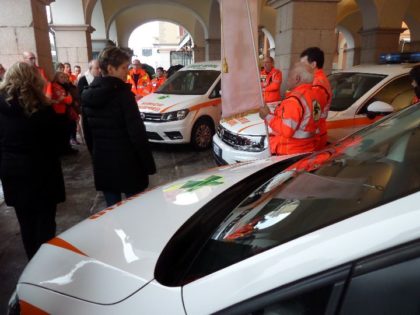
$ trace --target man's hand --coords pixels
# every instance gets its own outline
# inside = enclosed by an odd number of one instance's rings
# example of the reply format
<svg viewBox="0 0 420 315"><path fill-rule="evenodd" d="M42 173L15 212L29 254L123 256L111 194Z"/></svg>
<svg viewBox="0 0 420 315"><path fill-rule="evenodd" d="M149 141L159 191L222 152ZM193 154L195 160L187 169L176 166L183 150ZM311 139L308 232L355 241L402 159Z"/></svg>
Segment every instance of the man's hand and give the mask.
<svg viewBox="0 0 420 315"><path fill-rule="evenodd" d="M260 119L265 119L265 118L270 112L270 110L267 105L264 105L264 107L261 107L259 111L259 116L262 118Z"/></svg>

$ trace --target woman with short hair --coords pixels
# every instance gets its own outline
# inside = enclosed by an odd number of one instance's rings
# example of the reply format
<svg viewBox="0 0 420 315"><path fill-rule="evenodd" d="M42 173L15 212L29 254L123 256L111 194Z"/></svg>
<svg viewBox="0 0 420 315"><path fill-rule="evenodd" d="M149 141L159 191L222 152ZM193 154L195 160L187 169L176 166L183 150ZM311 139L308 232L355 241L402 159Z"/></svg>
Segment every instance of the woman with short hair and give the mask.
<svg viewBox="0 0 420 315"><path fill-rule="evenodd" d="M92 156L95 184L97 190L103 192L108 206L121 201L122 192L128 197L141 192L148 187L149 182L148 175L154 174L156 170L154 160L149 146L144 124L141 119L135 97L131 90L131 85L125 82L127 77L130 57L124 50L116 47L107 47L100 55L98 59L103 76L95 78L91 85L82 92L82 119L86 144Z"/></svg>
<svg viewBox="0 0 420 315"><path fill-rule="evenodd" d="M0 85L0 178L3 185L5 201L8 206L14 207L20 226L22 239L27 256L30 259L42 244L55 236L56 228L55 218L57 203L65 201L65 190L59 154L60 141L59 136L59 127L56 115L53 110L43 92L44 82L36 68L23 62L19 62L10 67Z"/></svg>

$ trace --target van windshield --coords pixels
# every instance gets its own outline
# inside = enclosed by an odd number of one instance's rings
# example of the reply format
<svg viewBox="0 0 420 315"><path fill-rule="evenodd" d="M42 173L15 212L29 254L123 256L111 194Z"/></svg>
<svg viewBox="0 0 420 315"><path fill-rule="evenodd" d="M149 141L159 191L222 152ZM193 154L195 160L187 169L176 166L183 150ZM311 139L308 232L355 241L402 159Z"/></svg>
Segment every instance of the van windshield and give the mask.
<svg viewBox="0 0 420 315"><path fill-rule="evenodd" d="M212 70L187 70L185 71L178 71L167 80L155 93L164 94L189 95L202 95L206 93L220 75L220 71Z"/></svg>

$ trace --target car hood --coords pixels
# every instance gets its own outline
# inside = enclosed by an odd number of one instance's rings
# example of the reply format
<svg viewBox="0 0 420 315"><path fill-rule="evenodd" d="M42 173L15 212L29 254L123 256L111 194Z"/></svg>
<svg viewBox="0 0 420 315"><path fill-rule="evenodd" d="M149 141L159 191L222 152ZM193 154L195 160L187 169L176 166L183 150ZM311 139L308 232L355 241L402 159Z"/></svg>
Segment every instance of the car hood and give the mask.
<svg viewBox="0 0 420 315"><path fill-rule="evenodd" d="M18 284L33 285L95 303L109 304L118 302L142 288L153 279L155 266L161 252L178 228L198 210L216 196L247 176L288 157L272 157L268 159L242 163L209 170L194 176L178 180L170 184L160 186L140 195L98 212L42 246L22 274Z"/></svg>
<svg viewBox="0 0 420 315"><path fill-rule="evenodd" d="M194 105L197 105L203 97L202 95L185 95L163 94L153 93L144 97L138 101L138 106L140 111L146 113L162 113L175 111L189 108Z"/></svg>
<svg viewBox="0 0 420 315"><path fill-rule="evenodd" d="M220 123L224 128L235 134L246 135L265 135L266 131L264 121L260 118L258 113L253 113L242 117L227 119L222 119Z"/></svg>

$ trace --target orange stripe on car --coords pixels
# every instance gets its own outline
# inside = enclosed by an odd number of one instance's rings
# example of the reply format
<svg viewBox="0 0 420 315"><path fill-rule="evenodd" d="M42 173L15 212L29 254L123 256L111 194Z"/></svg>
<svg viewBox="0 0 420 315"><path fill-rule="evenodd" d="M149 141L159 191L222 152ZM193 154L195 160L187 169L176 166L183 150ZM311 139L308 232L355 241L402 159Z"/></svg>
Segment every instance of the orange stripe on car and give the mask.
<svg viewBox="0 0 420 315"><path fill-rule="evenodd" d="M23 315L50 315L50 314L31 304L22 300L19 300L20 310L20 314Z"/></svg>
<svg viewBox="0 0 420 315"><path fill-rule="evenodd" d="M47 242L48 244L63 248L74 252L81 255L86 256L87 256L86 254L81 251L71 244L60 238L56 237Z"/></svg>
<svg viewBox="0 0 420 315"><path fill-rule="evenodd" d="M382 116L378 116L372 119L365 117L362 118L346 119L334 121L327 121L327 128L330 129L346 128L347 127L360 126L369 125L378 120L384 117Z"/></svg>
<svg viewBox="0 0 420 315"><path fill-rule="evenodd" d="M262 124L262 122L260 122L258 123L252 124L243 128L238 130L238 134L247 129L248 128L249 128L256 125Z"/></svg>
<svg viewBox="0 0 420 315"><path fill-rule="evenodd" d="M209 106L213 106L217 105L221 103L220 99L216 100L209 101L195 105L189 108L190 111L197 111L202 108L208 107ZM171 108L177 105L178 104L174 104L174 105L168 107L160 111L160 113L162 113L166 112Z"/></svg>

